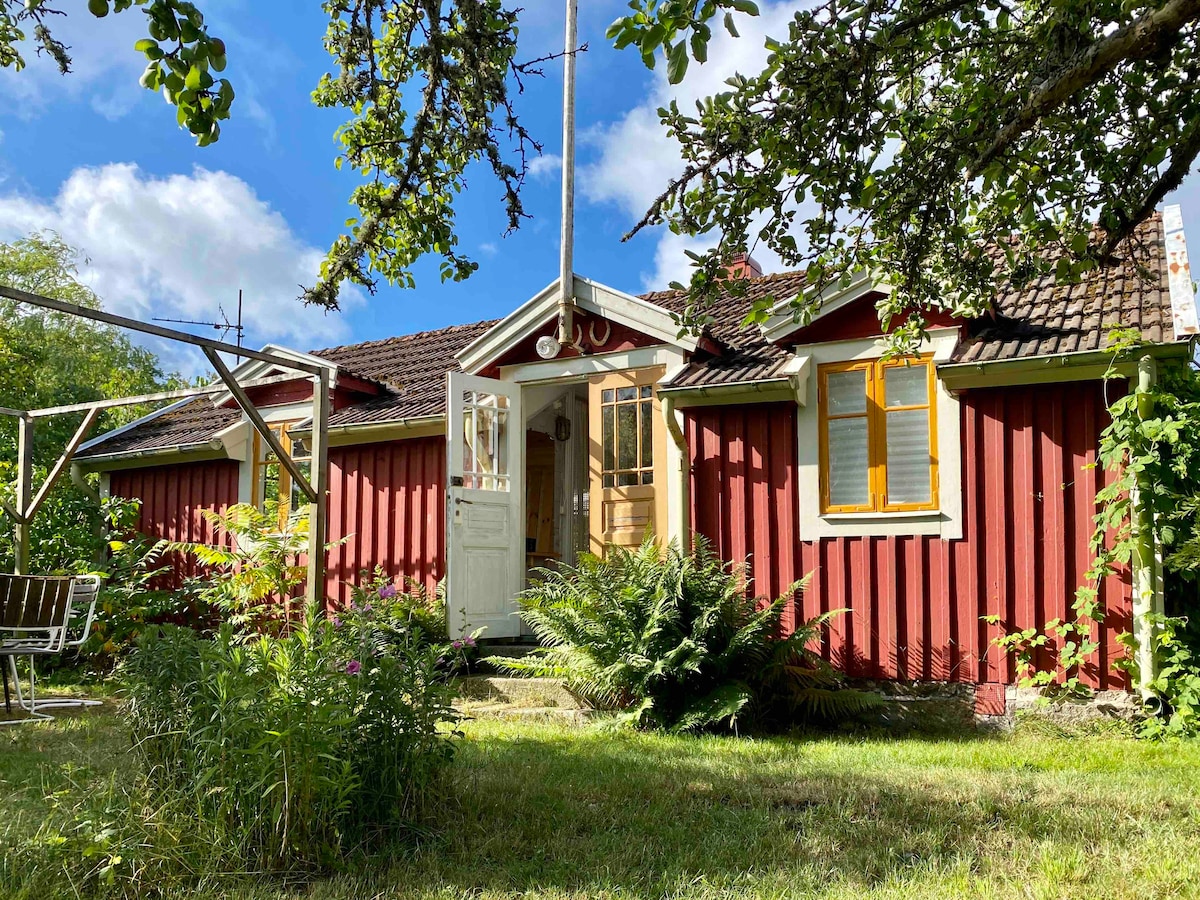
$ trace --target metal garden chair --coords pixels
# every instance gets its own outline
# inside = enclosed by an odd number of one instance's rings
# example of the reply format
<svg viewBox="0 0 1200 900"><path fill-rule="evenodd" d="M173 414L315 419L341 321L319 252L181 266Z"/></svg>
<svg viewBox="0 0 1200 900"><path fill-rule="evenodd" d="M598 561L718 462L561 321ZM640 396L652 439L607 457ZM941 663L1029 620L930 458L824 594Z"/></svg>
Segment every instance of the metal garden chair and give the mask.
<svg viewBox="0 0 1200 900"><path fill-rule="evenodd" d="M5 708L11 713L11 700L8 690L8 675L12 676L19 704L30 715L30 719L8 720L5 724L53 718L42 710L71 706L93 705L96 701L74 699L36 700L35 657L57 655L68 647L77 647L86 640L94 617L100 582L98 576L60 577L23 576L0 574L0 658L0 665L5 665ZM15 663L19 655L29 658L29 697L24 697Z"/></svg>

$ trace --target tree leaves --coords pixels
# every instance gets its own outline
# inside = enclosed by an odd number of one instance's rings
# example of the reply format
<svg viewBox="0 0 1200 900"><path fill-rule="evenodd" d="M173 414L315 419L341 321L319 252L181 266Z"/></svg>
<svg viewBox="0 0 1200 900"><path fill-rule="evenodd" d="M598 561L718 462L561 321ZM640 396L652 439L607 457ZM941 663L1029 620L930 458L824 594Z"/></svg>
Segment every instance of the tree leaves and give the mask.
<svg viewBox="0 0 1200 900"><path fill-rule="evenodd" d="M318 106L345 110L351 117L337 132L343 150L337 164L352 167L365 177L350 199L358 211L355 224L335 242L322 266L318 283L304 292L305 301L335 310L340 286L346 280L375 291L377 276L404 287L413 284L412 265L425 254L440 255L442 280L465 280L478 266L459 249L455 225L455 198L465 188L467 168L482 162L500 185L509 229L516 229L526 214L519 195L527 173L526 154L542 149L519 122L510 95L510 80L534 71L515 64L517 15L497 0L329 0L324 5L331 19L324 43L337 64L337 73L325 74L313 95Z"/></svg>
<svg viewBox="0 0 1200 900"><path fill-rule="evenodd" d="M234 95L227 81L216 82L208 71L223 71L226 65L224 42L208 35L202 13L190 0L88 0L87 9L97 19L138 7L146 16L148 36L135 42L133 50L146 56L148 64L138 82L148 90L161 91L166 101L177 108L177 122L194 136L199 146L207 146L219 139L219 122L228 118ZM16 46L26 38L25 28L28 22L33 24L33 39L40 52L47 52L64 74L70 71L71 61L68 48L54 37L50 23L64 11L45 2L31 3L24 0L0 0L0 67L24 68L24 61Z"/></svg>
<svg viewBox="0 0 1200 900"><path fill-rule="evenodd" d="M772 34L763 71L730 79L729 89L686 110L671 106L662 112L662 124L679 145L685 169L633 229L663 224L684 235L711 235L715 246L693 264L692 303L701 309L723 290L723 268L732 255L765 244L790 268L807 270L815 289L861 268L881 272L893 287L878 307L881 322L908 322L895 343L910 345L923 335L925 316L937 310L972 316L988 310L998 281L1020 286L1046 274L1068 282L1128 251L1121 243L1187 173L1200 151L1199 0L1105 4L1073 0L1058 3L948 0L828 0L797 11L786 34ZM618 46L636 46L644 58L664 52L672 82L686 74L685 43L700 60L714 19L722 15L731 34L737 33L731 13L757 11L742 1L633 0L632 13L612 24L608 33ZM793 303L798 319L808 314L816 290Z"/></svg>

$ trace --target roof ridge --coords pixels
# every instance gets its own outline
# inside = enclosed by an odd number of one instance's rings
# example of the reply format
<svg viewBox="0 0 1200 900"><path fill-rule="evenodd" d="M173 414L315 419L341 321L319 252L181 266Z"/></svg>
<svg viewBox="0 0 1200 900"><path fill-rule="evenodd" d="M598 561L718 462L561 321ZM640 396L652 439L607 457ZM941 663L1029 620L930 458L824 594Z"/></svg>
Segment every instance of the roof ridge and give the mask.
<svg viewBox="0 0 1200 900"><path fill-rule="evenodd" d="M311 355L318 356L322 354L341 351L358 350L369 347L386 345L401 342L405 342L432 335L446 335L465 329L484 327L489 327L497 323L501 319L486 319L468 323L461 323L442 327L359 342L329 347L308 351Z"/></svg>
<svg viewBox="0 0 1200 900"><path fill-rule="evenodd" d="M738 278L737 281L753 284L792 277L803 277L807 274L801 270L790 270L779 272L774 272L753 277ZM659 296L677 296L689 293L688 289L665 288L660 290L652 291L638 295L639 299L648 300L652 297Z"/></svg>

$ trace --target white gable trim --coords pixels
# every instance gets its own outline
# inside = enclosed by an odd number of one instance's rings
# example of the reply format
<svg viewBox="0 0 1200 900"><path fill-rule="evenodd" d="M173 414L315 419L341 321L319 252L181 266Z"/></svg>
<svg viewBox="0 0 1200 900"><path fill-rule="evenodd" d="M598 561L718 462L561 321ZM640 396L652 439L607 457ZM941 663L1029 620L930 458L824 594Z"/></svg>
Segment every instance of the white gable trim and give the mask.
<svg viewBox="0 0 1200 900"><path fill-rule="evenodd" d="M826 286L818 295L810 289L804 292L807 302L815 301L819 304L814 315L807 321L797 321L791 310L791 303L787 300L779 301L773 308L770 316L761 327L764 336L768 341L779 342L790 334L851 303L872 292L891 294L894 289L875 273L865 270L861 270L853 275L846 285L836 283Z"/></svg>
<svg viewBox="0 0 1200 900"><path fill-rule="evenodd" d="M697 345L697 337L690 335L679 336L679 327L668 311L654 304L582 277L574 275L573 294L577 307L587 312L626 325L663 342L693 352ZM556 313L559 297L559 281L557 278L507 317L487 331L459 353L457 357L466 373L476 374L544 325Z"/></svg>
<svg viewBox="0 0 1200 900"><path fill-rule="evenodd" d="M270 353L282 358L312 365L325 367L329 372L331 384L336 384L338 366L328 360L283 346L274 344L268 344L261 347L261 352ZM242 383L267 376L273 370L279 368L275 363L259 360L247 360L230 371L238 382ZM212 403L216 408L232 401L233 397L230 392L226 391L213 396ZM296 379L310 379L314 377L304 372L296 371L292 373Z"/></svg>

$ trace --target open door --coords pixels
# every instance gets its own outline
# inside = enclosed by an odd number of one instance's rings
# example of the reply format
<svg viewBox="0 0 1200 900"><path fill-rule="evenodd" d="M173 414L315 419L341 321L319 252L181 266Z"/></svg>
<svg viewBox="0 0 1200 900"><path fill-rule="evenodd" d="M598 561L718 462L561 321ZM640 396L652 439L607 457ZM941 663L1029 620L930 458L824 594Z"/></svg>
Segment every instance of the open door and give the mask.
<svg viewBox="0 0 1200 900"><path fill-rule="evenodd" d="M520 385L461 373L448 374L448 455L447 520L448 525L447 602L451 635L456 637L485 626L485 638L516 637L521 633L515 596L521 590L524 573L525 541L521 510L524 424L520 406Z"/></svg>
<svg viewBox="0 0 1200 900"><path fill-rule="evenodd" d="M608 545L637 547L650 529L660 542L666 543L666 439L660 404L654 387L665 371L661 366L647 369L621 371L594 377L589 381L590 454L590 536L592 552L600 556Z"/></svg>

